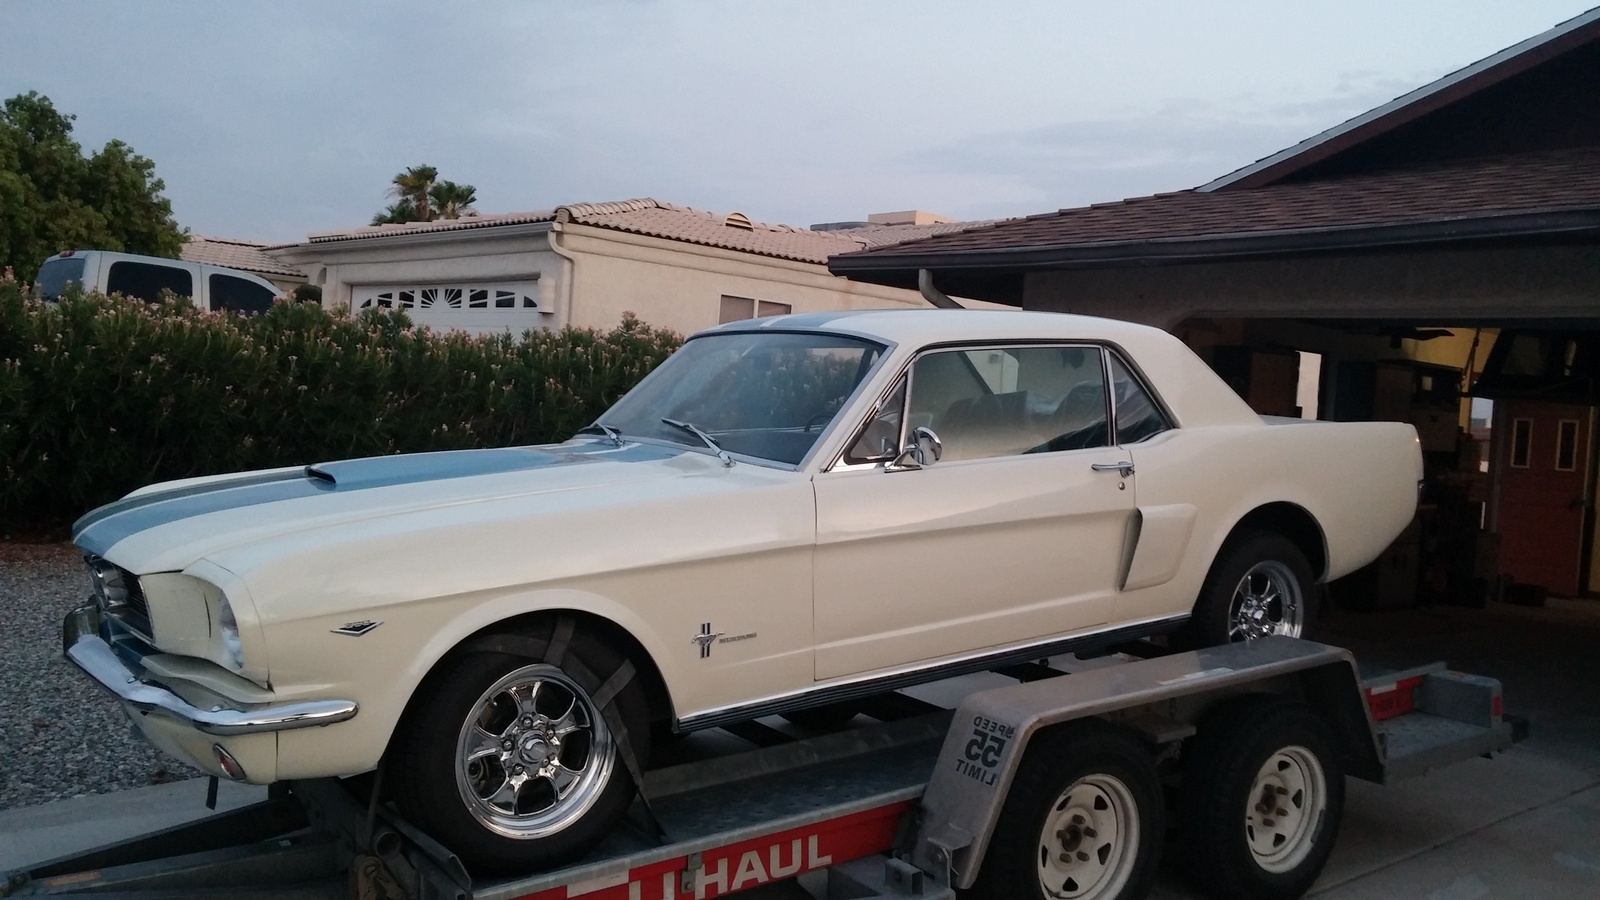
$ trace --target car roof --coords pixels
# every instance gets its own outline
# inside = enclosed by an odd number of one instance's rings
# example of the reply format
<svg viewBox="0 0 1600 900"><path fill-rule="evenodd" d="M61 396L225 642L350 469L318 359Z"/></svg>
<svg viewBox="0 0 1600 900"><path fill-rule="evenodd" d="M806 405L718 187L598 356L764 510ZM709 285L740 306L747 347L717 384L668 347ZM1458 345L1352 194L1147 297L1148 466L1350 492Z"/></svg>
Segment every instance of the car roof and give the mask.
<svg viewBox="0 0 1600 900"><path fill-rule="evenodd" d="M713 328L710 332L773 330L823 331L864 336L898 344L926 345L954 341L1035 339L1108 341L1117 343L1147 339L1160 329L1118 320L1051 312L924 308L920 309L858 310L773 316L737 321Z"/></svg>

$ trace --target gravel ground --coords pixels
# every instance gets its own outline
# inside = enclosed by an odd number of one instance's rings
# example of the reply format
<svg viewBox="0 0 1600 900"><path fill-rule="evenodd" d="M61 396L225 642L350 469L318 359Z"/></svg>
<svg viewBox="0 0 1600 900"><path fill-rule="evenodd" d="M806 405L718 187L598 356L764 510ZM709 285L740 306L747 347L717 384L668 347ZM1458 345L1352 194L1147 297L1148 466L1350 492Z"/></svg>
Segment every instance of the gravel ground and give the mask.
<svg viewBox="0 0 1600 900"><path fill-rule="evenodd" d="M64 660L61 651L61 622L67 611L88 596L88 581L80 553L69 544L21 544L0 542L0 809L10 809L95 793L104 793L198 776L196 771L156 750L134 734L123 713L106 693Z"/></svg>

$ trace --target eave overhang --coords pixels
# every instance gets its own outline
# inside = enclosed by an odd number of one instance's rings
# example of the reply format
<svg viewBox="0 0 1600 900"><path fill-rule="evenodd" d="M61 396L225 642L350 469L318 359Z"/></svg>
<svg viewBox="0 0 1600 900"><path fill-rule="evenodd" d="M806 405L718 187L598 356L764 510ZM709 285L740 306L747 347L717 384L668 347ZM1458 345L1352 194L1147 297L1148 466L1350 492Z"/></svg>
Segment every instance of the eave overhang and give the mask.
<svg viewBox="0 0 1600 900"><path fill-rule="evenodd" d="M1028 272L1180 264L1336 252L1367 251L1512 240L1600 237L1600 210L1600 206L1477 216L1429 221L1238 232L951 251L894 252L868 251L831 257L828 266L832 274L868 282L901 286L915 283L917 270L930 269L937 278L955 276L970 285L991 277L1011 281ZM967 293L982 300L994 298Z"/></svg>

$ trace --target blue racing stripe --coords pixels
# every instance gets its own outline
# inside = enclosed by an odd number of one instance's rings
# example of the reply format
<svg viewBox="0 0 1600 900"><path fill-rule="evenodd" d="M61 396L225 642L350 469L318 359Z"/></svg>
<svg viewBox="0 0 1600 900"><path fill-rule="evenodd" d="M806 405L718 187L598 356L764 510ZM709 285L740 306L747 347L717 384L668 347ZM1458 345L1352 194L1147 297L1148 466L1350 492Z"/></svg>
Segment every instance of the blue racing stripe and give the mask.
<svg viewBox="0 0 1600 900"><path fill-rule="evenodd" d="M681 450L637 444L614 450L609 442L596 442L578 450L558 452L529 448L453 451L400 455L317 464L298 471L266 474L219 483L180 488L121 500L90 512L73 525L73 541L85 550L100 555L125 538L142 531L208 513L325 494L567 465L606 461L637 462L665 459L681 454Z"/></svg>

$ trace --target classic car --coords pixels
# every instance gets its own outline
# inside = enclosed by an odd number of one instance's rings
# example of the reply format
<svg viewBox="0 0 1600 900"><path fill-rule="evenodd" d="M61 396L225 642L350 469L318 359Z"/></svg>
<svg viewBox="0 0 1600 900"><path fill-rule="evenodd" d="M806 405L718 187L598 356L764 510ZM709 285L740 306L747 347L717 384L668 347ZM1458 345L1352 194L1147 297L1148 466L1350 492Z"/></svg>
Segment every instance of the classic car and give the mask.
<svg viewBox="0 0 1600 900"><path fill-rule="evenodd" d="M935 310L791 315L729 324L696 335L592 425L561 445L391 456L187 480L147 487L81 518L73 532L88 561L95 597L65 620L66 654L117 697L148 740L210 774L255 784L383 771L386 797L482 873L553 864L589 848L627 809L656 735L829 707L920 681L1162 633L1197 646L1278 634L1299 635L1315 613L1320 584L1373 561L1412 518L1422 463L1411 425L1263 419L1176 338L1151 327L1061 314Z"/></svg>

